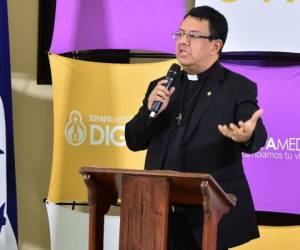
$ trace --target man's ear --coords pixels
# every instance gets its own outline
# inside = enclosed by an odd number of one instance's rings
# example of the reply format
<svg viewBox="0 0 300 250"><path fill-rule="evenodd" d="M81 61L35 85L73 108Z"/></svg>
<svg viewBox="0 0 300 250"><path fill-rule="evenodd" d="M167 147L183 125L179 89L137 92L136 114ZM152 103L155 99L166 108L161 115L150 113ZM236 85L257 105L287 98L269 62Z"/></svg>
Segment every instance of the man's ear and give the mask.
<svg viewBox="0 0 300 250"><path fill-rule="evenodd" d="M213 52L217 54L219 54L219 53L221 50L223 46L223 43L221 39L217 39L212 41L213 43Z"/></svg>

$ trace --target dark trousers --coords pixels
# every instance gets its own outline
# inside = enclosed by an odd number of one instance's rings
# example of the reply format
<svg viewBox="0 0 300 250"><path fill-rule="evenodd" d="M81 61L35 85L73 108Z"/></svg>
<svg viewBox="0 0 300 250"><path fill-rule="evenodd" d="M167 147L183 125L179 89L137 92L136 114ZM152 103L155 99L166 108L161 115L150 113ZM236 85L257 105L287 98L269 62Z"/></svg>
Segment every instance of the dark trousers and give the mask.
<svg viewBox="0 0 300 250"><path fill-rule="evenodd" d="M181 211L179 212L174 212L170 211L169 215L168 238L168 250L201 250L202 230L203 221L200 214L198 218L194 217L192 222L189 215L188 217L187 214ZM217 249L220 250L227 250L225 249Z"/></svg>

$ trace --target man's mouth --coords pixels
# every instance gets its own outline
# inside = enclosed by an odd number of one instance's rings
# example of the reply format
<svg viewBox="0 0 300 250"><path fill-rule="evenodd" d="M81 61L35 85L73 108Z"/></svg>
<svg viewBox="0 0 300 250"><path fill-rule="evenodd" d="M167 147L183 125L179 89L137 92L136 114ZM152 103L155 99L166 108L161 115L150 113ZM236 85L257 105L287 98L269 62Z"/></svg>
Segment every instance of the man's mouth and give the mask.
<svg viewBox="0 0 300 250"><path fill-rule="evenodd" d="M179 48L178 53L179 51L179 55L184 55L182 56L187 55L189 54L189 53L187 49L183 48Z"/></svg>

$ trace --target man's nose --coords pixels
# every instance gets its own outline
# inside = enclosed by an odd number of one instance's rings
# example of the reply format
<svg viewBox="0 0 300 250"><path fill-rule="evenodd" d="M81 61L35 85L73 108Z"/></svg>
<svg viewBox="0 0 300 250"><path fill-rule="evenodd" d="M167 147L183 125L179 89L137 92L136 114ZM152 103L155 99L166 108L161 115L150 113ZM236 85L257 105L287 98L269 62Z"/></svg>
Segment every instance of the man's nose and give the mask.
<svg viewBox="0 0 300 250"><path fill-rule="evenodd" d="M180 44L189 44L190 42L190 40L187 34L185 34L178 40Z"/></svg>

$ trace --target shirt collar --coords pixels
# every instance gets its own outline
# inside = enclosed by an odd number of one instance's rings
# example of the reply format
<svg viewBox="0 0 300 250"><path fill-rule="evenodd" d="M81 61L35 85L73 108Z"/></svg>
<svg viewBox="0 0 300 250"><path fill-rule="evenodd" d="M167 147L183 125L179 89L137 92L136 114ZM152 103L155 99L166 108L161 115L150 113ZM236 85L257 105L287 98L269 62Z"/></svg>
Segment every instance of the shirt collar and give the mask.
<svg viewBox="0 0 300 250"><path fill-rule="evenodd" d="M205 80L210 73L219 63L219 61L216 61L211 67L204 71L198 74L194 74L196 75L186 73L187 77L188 80L191 81L198 81Z"/></svg>

